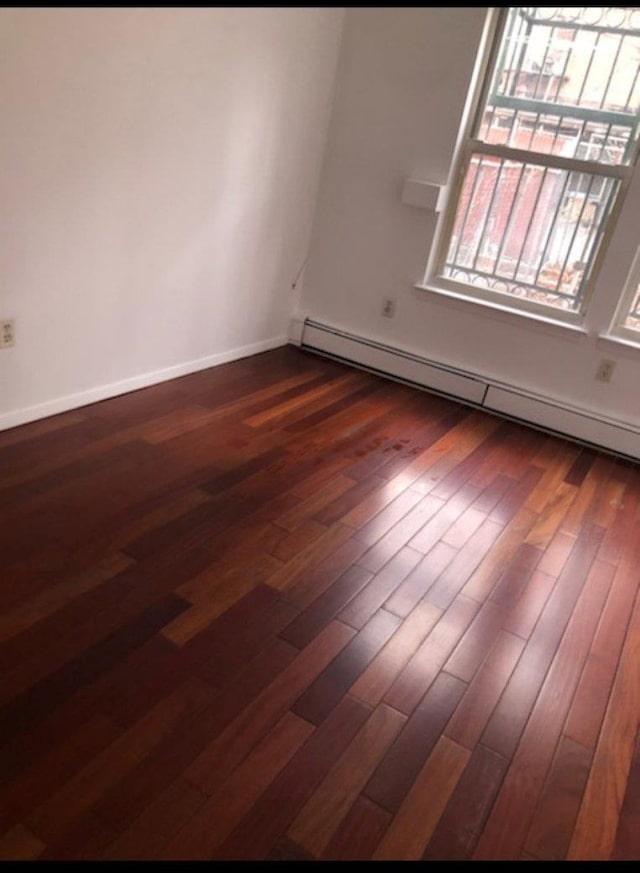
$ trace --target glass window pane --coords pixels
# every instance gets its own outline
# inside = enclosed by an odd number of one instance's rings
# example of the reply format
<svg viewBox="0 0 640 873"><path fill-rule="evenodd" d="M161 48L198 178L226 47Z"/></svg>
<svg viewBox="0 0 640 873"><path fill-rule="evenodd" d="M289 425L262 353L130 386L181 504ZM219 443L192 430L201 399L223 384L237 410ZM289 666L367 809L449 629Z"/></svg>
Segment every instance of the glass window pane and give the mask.
<svg viewBox="0 0 640 873"><path fill-rule="evenodd" d="M571 311L576 310L600 241L601 230L609 214L618 186L618 181L606 177L544 166L533 162L521 162L492 155L474 153L471 157L459 200L443 275L450 279Z"/></svg>
<svg viewBox="0 0 640 873"><path fill-rule="evenodd" d="M480 113L476 136L484 141L538 152L617 165L630 163L638 131L638 111L640 107L640 9L619 7L511 7L484 111Z"/></svg>

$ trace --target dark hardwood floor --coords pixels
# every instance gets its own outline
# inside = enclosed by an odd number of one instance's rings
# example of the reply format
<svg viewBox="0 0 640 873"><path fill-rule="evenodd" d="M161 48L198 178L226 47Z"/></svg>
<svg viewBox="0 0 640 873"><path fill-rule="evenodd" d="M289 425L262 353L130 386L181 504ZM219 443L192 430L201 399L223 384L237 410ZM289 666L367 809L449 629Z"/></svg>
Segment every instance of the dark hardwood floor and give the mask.
<svg viewBox="0 0 640 873"><path fill-rule="evenodd" d="M640 468L448 401L285 347L0 434L0 533L2 560L0 857L7 859L637 859L640 855L640 599Z"/></svg>

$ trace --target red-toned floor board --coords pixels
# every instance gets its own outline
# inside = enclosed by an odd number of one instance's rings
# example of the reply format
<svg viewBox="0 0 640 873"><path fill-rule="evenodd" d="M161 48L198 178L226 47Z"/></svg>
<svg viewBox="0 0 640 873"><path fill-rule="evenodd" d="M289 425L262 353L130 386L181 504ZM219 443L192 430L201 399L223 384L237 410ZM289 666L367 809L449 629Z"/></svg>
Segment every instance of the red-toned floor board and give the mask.
<svg viewBox="0 0 640 873"><path fill-rule="evenodd" d="M640 467L322 358L284 347L0 433L0 606L0 768L0 859L394 860L549 859L637 859L640 602L638 598Z"/></svg>

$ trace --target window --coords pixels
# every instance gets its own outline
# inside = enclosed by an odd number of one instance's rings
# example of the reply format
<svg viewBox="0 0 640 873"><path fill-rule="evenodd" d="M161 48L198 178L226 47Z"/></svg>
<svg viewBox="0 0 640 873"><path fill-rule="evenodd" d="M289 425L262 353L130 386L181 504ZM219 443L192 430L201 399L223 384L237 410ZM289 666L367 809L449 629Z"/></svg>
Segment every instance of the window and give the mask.
<svg viewBox="0 0 640 873"><path fill-rule="evenodd" d="M626 337L636 342L640 342L640 248L636 256L627 284L616 315L611 333Z"/></svg>
<svg viewBox="0 0 640 873"><path fill-rule="evenodd" d="M628 182L637 150L640 102L640 9L616 7L510 7L500 11L493 50L476 115L460 155L459 184L444 220L436 272L440 287L575 321L584 310L602 244L613 211Z"/></svg>

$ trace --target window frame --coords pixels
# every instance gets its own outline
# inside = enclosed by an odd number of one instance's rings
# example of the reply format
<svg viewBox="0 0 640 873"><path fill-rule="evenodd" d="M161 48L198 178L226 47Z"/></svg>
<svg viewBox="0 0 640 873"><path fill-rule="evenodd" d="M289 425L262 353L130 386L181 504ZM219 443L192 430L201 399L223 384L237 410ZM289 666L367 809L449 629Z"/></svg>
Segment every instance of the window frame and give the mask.
<svg viewBox="0 0 640 873"><path fill-rule="evenodd" d="M636 140L628 165L611 165L518 149L498 144L491 144L474 138L473 132L480 127L480 116L484 109L492 82L492 75L501 49L510 7L489 7L455 149L443 209L436 226L433 242L423 281L418 287L424 290L431 289L476 303L488 303L519 315L528 315L552 322L578 326L583 324L609 243L613 234L632 179L640 150L640 135ZM618 180L619 187L604 228L600 231L601 237L579 305L574 311L454 280L443 275L447 255L466 173L473 153L488 154L570 171L593 174ZM636 332L624 327L626 339L631 333L636 342L640 342Z"/></svg>
<svg viewBox="0 0 640 873"><path fill-rule="evenodd" d="M640 346L640 329L629 328L624 323L630 314L631 306L636 296L640 282L640 245L637 250L614 316L609 332L609 336L622 339Z"/></svg>

